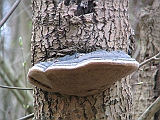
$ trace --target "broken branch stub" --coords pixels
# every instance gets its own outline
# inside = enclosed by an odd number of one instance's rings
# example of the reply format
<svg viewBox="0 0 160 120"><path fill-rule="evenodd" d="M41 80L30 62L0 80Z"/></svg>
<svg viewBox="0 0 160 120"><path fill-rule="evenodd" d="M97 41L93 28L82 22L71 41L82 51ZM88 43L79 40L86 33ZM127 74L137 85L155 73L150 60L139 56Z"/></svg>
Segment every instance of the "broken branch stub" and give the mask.
<svg viewBox="0 0 160 120"><path fill-rule="evenodd" d="M103 50L99 50L99 51L92 52L87 54L79 53L75 54L71 56L68 55L57 60L52 61L48 62L41 62L37 64L30 69L28 73L28 78L29 82L38 87L50 92L58 92L62 94L70 95L83 96L92 95L103 91L108 88L117 81L126 76L138 69L139 63L135 60L125 53L121 51L116 51L108 52Z"/></svg>

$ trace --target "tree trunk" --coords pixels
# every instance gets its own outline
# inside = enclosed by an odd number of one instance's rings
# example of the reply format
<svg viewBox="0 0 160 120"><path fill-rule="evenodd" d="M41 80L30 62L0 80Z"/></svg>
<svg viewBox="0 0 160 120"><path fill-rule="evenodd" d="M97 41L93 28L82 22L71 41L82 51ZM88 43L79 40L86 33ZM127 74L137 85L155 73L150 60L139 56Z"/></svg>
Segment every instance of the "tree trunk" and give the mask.
<svg viewBox="0 0 160 120"><path fill-rule="evenodd" d="M105 0L90 0L86 2L79 0L75 1L71 0L67 0L58 2L49 0L32 0L33 14L33 28L31 44L32 54L32 61L33 65L39 62L52 60L57 58L63 56L77 52L86 53L100 49L103 49L107 51L120 50L131 53L133 46L134 39L133 41L132 31L130 27L128 15L128 0L115 0L111 1ZM62 95L58 93L50 93L36 87L35 86L33 95L34 99L34 119L44 119L67 120L101 120L99 119L108 120L127 120L132 119L131 110L132 112L132 99L129 81L129 76L117 82L108 89L99 94L83 97Z"/></svg>
<svg viewBox="0 0 160 120"><path fill-rule="evenodd" d="M133 94L134 98L133 102L134 112L134 120L137 120L138 118L155 99L156 98L160 95L159 93L160 89L159 87L160 83L160 78L158 78L159 71L158 70L159 61L152 61L147 64L146 64L141 68L140 68L138 72L139 74L138 78L136 82L142 84L136 84L134 85L135 93ZM151 7L147 6L142 12L140 16L140 52L139 61L142 62L149 58L150 58L155 55L160 51L160 39L159 41L160 35L160 23L159 25L160 17L160 9L159 4L160 6L160 2L159 0L155 0L152 6ZM157 116L156 120L160 119Z"/></svg>

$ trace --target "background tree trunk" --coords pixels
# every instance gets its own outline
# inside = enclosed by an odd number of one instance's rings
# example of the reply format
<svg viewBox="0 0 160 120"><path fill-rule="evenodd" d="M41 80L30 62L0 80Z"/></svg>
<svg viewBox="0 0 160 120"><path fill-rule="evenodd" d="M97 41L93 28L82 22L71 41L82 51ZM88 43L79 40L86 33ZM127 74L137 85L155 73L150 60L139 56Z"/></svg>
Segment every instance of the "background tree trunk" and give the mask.
<svg viewBox="0 0 160 120"><path fill-rule="evenodd" d="M160 72L158 71L159 61L152 61L140 68L138 72L139 75L136 82L135 80L135 83L142 83L140 84L133 84L134 92L133 97L134 119L135 120L139 119L138 118L155 99L156 98L160 95L159 93L160 91L160 79L158 75ZM144 8L140 15L140 52L139 61L142 62L147 59L155 55L159 52L160 52L160 23L159 25L160 17L160 2L159 0L155 0L152 6L148 6ZM160 117L157 112L155 119L155 120L159 120Z"/></svg>
<svg viewBox="0 0 160 120"><path fill-rule="evenodd" d="M32 61L33 65L39 62L52 60L58 57L64 56L68 54L72 54L76 52L81 52L86 53L100 49L103 49L107 51L120 50L131 53L133 45L134 39L133 41L132 31L130 27L128 15L128 0L115 0L111 1L105 0L98 0L85 2L80 0L74 1L65 0L65 2L60 1L60 2L48 0L32 0L33 14L33 30L31 43L32 55ZM132 99L129 81L129 76L119 81L103 92L95 95L83 97L62 95L58 93L50 93L36 87L35 87L33 95L34 99L34 119L44 119L67 120L98 120L102 119L107 120L127 120L132 119L131 110L132 112Z"/></svg>

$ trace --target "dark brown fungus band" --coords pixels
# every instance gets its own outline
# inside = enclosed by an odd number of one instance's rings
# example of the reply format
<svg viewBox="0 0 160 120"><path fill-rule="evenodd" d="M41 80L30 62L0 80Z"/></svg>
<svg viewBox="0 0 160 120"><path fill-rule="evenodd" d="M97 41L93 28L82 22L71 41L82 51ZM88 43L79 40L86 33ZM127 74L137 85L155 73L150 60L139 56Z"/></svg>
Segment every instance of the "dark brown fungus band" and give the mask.
<svg viewBox="0 0 160 120"><path fill-rule="evenodd" d="M85 54L81 53L78 53L71 56L67 55L64 57L58 59L58 60L47 62L41 62L37 64L30 69L28 73L28 78L29 82L38 87L50 92L58 92L62 94L70 95L83 96L92 95L102 91L108 88L117 81L126 76L137 70L139 63L135 60L125 53L121 51L116 51L108 52L103 50L99 50L89 53Z"/></svg>

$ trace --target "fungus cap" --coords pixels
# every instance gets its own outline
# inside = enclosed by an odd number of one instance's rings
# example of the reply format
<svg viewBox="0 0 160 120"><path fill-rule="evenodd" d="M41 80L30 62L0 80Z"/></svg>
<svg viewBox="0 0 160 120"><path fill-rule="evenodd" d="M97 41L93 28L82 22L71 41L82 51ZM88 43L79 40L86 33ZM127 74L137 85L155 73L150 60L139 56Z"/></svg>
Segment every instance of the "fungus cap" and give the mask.
<svg viewBox="0 0 160 120"><path fill-rule="evenodd" d="M62 94L70 95L83 96L92 95L103 91L108 88L117 81L133 72L138 68L139 64L137 61L125 53L121 51L115 51L109 52L102 50L98 50L100 51L97 51L86 54L77 53L77 54L70 56L68 55L57 60L52 61L48 62L41 62L37 64L30 69L28 73L28 78L29 82L38 87L50 92L58 92Z"/></svg>

